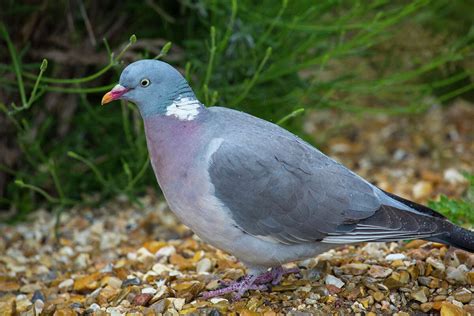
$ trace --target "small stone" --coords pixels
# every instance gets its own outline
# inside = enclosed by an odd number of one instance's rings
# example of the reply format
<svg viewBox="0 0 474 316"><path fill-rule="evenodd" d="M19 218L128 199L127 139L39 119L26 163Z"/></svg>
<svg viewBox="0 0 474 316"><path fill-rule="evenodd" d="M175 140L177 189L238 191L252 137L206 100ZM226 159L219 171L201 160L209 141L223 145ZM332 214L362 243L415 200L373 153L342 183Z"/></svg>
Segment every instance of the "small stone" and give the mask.
<svg viewBox="0 0 474 316"><path fill-rule="evenodd" d="M212 264L211 260L207 258L202 258L196 265L196 272L200 274L206 273L210 271L212 266Z"/></svg>
<svg viewBox="0 0 474 316"><path fill-rule="evenodd" d="M60 289L66 290L71 289L74 284L74 280L72 279L67 279L63 281L58 285L59 290Z"/></svg>
<svg viewBox="0 0 474 316"><path fill-rule="evenodd" d="M123 281L121 286L122 288L135 285L140 285L141 283L140 279L134 277L132 278L128 278Z"/></svg>
<svg viewBox="0 0 474 316"><path fill-rule="evenodd" d="M151 310L157 314L162 314L168 308L169 304L170 303L168 299L162 299L152 304L150 307Z"/></svg>
<svg viewBox="0 0 474 316"><path fill-rule="evenodd" d="M141 306L145 306L150 301L153 296L152 294L145 293L141 293L134 297L132 304L134 305Z"/></svg>
<svg viewBox="0 0 474 316"><path fill-rule="evenodd" d="M444 171L443 176L444 180L449 183L452 184L464 183L467 182L467 179L457 170L453 168L449 168Z"/></svg>
<svg viewBox="0 0 474 316"><path fill-rule="evenodd" d="M171 256L172 255L176 253L176 250L174 246L165 246L158 250L155 254L155 256L159 258L162 257L166 257L166 258Z"/></svg>
<svg viewBox="0 0 474 316"><path fill-rule="evenodd" d="M433 307L433 303L431 302L428 302L420 304L420 310L426 313L432 309Z"/></svg>
<svg viewBox="0 0 474 316"><path fill-rule="evenodd" d="M384 298L385 300L385 295L381 292L379 291L377 291L373 293L373 295L374 299L378 302L381 302Z"/></svg>
<svg viewBox="0 0 474 316"><path fill-rule="evenodd" d="M441 306L441 308L440 312L441 316L461 316L466 315L466 313L462 308L455 305L447 302L443 302Z"/></svg>
<svg viewBox="0 0 474 316"><path fill-rule="evenodd" d="M401 287L408 282L409 276L407 272L403 271L399 273L398 272L394 272L385 280L383 284L388 288L391 289L396 289ZM405 276L406 273L408 277Z"/></svg>
<svg viewBox="0 0 474 316"><path fill-rule="evenodd" d="M32 304L32 303L26 296L26 295L21 294L16 297L16 311L19 313L26 311Z"/></svg>
<svg viewBox="0 0 474 316"><path fill-rule="evenodd" d="M94 312L100 310L100 306L98 304L94 303L90 305L89 308L90 310Z"/></svg>
<svg viewBox="0 0 474 316"><path fill-rule="evenodd" d="M463 264L462 264L457 267L453 267L449 266L446 270L446 280L447 280L453 283L466 283L467 281L467 272L469 271L467 267Z"/></svg>
<svg viewBox="0 0 474 316"><path fill-rule="evenodd" d="M433 190L433 186L431 182L425 181L423 180L418 182L413 186L412 193L414 198L418 200L426 198L430 196Z"/></svg>
<svg viewBox="0 0 474 316"><path fill-rule="evenodd" d="M41 289L41 286L38 284L29 284L25 285L20 288L20 292L25 293L32 293L36 291Z"/></svg>
<svg viewBox="0 0 474 316"><path fill-rule="evenodd" d="M338 288L342 288L345 284L343 281L336 277L332 275L328 274L325 279L325 284L330 285L332 285Z"/></svg>
<svg viewBox="0 0 474 316"><path fill-rule="evenodd" d="M34 303L36 300L40 300L44 302L45 301L45 297L44 296L40 290L36 290L33 294L31 301Z"/></svg>
<svg viewBox="0 0 474 316"><path fill-rule="evenodd" d="M357 300L365 307L363 308L368 308L371 304L372 306L374 302L374 298L370 296Z"/></svg>
<svg viewBox="0 0 474 316"><path fill-rule="evenodd" d="M374 278L385 278L390 275L393 271L391 268L387 268L382 266L376 265L372 265L369 270L368 273L368 275Z"/></svg>
<svg viewBox="0 0 474 316"><path fill-rule="evenodd" d="M39 299L33 301L35 315L40 315L44 309L45 304L43 300Z"/></svg>
<svg viewBox="0 0 474 316"><path fill-rule="evenodd" d="M406 258L405 254L401 253L397 253L395 254L388 254L385 258L386 261L389 261L402 260Z"/></svg>
<svg viewBox="0 0 474 316"><path fill-rule="evenodd" d="M154 295L157 291L155 288L151 287L146 287L142 289L141 292L143 294L150 294Z"/></svg>
<svg viewBox="0 0 474 316"><path fill-rule="evenodd" d="M15 297L10 297L5 300L0 301L0 310L3 314L1 315L10 316L16 315L16 304Z"/></svg>
<svg viewBox="0 0 474 316"><path fill-rule="evenodd" d="M178 311L182 310L183 307L185 303L185 299L183 298L177 298L172 301L174 308Z"/></svg>
<svg viewBox="0 0 474 316"><path fill-rule="evenodd" d="M424 240L413 240L404 245L404 248L408 249L412 249L419 248L426 244L428 242Z"/></svg>
<svg viewBox="0 0 474 316"><path fill-rule="evenodd" d="M350 263L352 264L347 264L342 266L341 268L344 273L346 274L357 275L361 275L365 273L369 268L370 267L368 264L358 263Z"/></svg>
<svg viewBox="0 0 474 316"><path fill-rule="evenodd" d="M453 294L454 298L458 301L459 301L463 303L469 303L473 297L472 293L468 290L465 288L460 288L462 289L456 290Z"/></svg>
<svg viewBox="0 0 474 316"><path fill-rule="evenodd" d="M79 292L87 292L92 291L98 288L99 286L99 282L98 282L101 277L101 272L97 272L92 274L82 277L79 278L74 281L74 288L73 286L74 291Z"/></svg>
<svg viewBox="0 0 474 316"><path fill-rule="evenodd" d="M105 278L101 280L102 285L103 284L106 284L113 288L117 289L121 288L122 284L122 280L119 279L119 278L111 276L106 276Z"/></svg>
<svg viewBox="0 0 474 316"><path fill-rule="evenodd" d="M166 242L160 241L148 241L143 244L144 249L145 248L151 253L156 255L156 252L162 248L166 246Z"/></svg>
<svg viewBox="0 0 474 316"><path fill-rule="evenodd" d="M145 264L146 265L151 265L155 260L155 256L145 248L143 247L137 250L137 261Z"/></svg>
<svg viewBox="0 0 474 316"><path fill-rule="evenodd" d="M444 272L446 268L442 261L435 259L431 257L428 257L426 260L426 262L432 266L437 270Z"/></svg>
<svg viewBox="0 0 474 316"><path fill-rule="evenodd" d="M224 298L216 297L212 298L211 297L210 301L212 304L216 304L222 302L228 302L228 300Z"/></svg>
<svg viewBox="0 0 474 316"><path fill-rule="evenodd" d="M410 296L415 300L421 303L425 303L428 301L425 290L427 288L421 288L412 292L411 292Z"/></svg>

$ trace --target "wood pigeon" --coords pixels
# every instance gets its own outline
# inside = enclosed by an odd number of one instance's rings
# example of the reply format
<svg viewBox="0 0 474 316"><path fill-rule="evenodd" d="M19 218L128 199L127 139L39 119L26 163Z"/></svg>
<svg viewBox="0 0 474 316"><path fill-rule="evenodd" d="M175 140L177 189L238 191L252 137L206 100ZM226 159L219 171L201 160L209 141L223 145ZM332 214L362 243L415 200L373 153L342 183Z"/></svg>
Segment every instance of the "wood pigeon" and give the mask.
<svg viewBox="0 0 474 316"><path fill-rule="evenodd" d="M238 299L249 289L264 289L268 283L276 284L287 271L281 268L282 264L315 256L339 245L364 242L394 241L419 238L443 243L474 252L474 233L455 225L435 211L382 190L375 186L293 134L274 124L245 113L222 107L205 107L196 97L192 89L180 73L167 63L156 60L141 60L128 65L122 72L119 83L103 97L102 104L121 99L136 103L143 118L148 148L156 178L172 211L203 240L237 257L248 269L248 276L221 289L204 293L205 298L232 292Z"/></svg>

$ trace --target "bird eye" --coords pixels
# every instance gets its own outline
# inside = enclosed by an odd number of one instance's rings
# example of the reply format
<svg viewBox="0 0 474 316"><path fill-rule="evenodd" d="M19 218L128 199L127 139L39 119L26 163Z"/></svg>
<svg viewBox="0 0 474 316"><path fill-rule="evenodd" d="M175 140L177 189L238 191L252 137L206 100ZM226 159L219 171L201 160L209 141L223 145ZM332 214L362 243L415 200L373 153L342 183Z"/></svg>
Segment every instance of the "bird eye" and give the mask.
<svg viewBox="0 0 474 316"><path fill-rule="evenodd" d="M145 78L140 81L140 85L143 87L145 87L149 86L150 82L150 80Z"/></svg>

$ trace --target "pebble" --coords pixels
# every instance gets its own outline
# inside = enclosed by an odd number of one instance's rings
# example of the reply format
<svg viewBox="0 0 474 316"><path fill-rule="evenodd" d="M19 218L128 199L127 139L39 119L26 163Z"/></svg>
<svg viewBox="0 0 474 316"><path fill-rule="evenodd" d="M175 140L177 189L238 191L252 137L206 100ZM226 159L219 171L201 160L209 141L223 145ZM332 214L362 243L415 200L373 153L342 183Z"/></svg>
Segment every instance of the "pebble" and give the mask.
<svg viewBox="0 0 474 316"><path fill-rule="evenodd" d="M67 279L63 281L58 285L59 290L60 289L67 289L72 288L72 287L74 284L74 280L72 279Z"/></svg>
<svg viewBox="0 0 474 316"><path fill-rule="evenodd" d="M443 302L441 306L441 308L440 312L441 316L461 316L466 315L466 312L460 307L453 304L447 302Z"/></svg>
<svg viewBox="0 0 474 316"><path fill-rule="evenodd" d="M473 297L472 292L465 288L463 288L456 290L453 294L454 298L458 301L462 302L463 303L469 303Z"/></svg>
<svg viewBox="0 0 474 316"><path fill-rule="evenodd" d="M394 254L390 254L385 257L385 260L388 261L402 260L406 259L406 255L402 253L396 253Z"/></svg>
<svg viewBox="0 0 474 316"><path fill-rule="evenodd" d="M44 302L45 300L45 298L43 294L40 290L36 290L33 294L31 301L34 303L36 300L40 300Z"/></svg>
<svg viewBox="0 0 474 316"><path fill-rule="evenodd" d="M151 294L145 293L141 293L134 297L132 304L135 305L140 306L144 306L152 299L153 295Z"/></svg>
<svg viewBox="0 0 474 316"><path fill-rule="evenodd" d="M18 290L23 293L32 293L41 289L41 286L38 284L28 284L23 286Z"/></svg>
<svg viewBox="0 0 474 316"><path fill-rule="evenodd" d="M141 283L140 279L135 277L131 278L128 278L123 281L121 286L122 288L134 285L140 285Z"/></svg>
<svg viewBox="0 0 474 316"><path fill-rule="evenodd" d="M173 246L167 246L160 248L155 254L155 255L157 258L162 257L166 257L166 258L176 253L176 248Z"/></svg>
<svg viewBox="0 0 474 316"><path fill-rule="evenodd" d="M176 298L172 300L172 303L175 309L178 311L182 310L183 307L185 303L185 299L181 298Z"/></svg>
<svg viewBox="0 0 474 316"><path fill-rule="evenodd" d="M390 275L393 271L391 268L387 268L382 266L376 265L372 265L369 270L368 273L368 275L374 278L385 278Z"/></svg>
<svg viewBox="0 0 474 316"><path fill-rule="evenodd" d="M467 281L466 275L469 270L464 264L462 264L457 267L453 267L449 266L446 270L446 279L449 281L456 283L466 283Z"/></svg>
<svg viewBox="0 0 474 316"><path fill-rule="evenodd" d="M444 272L446 268L442 261L431 257L428 257L426 260L427 263L433 266L433 268L434 268L441 271L442 272Z"/></svg>
<svg viewBox="0 0 474 316"><path fill-rule="evenodd" d="M45 304L43 300L39 299L33 301L35 315L40 315L42 312L44 308Z"/></svg>
<svg viewBox="0 0 474 316"><path fill-rule="evenodd" d="M428 300L426 294L426 292L427 288L421 288L415 291L411 292L410 296L415 300L421 303L426 303Z"/></svg>
<svg viewBox="0 0 474 316"><path fill-rule="evenodd" d="M90 310L94 312L100 310L100 306L98 304L94 303L90 305L89 308Z"/></svg>
<svg viewBox="0 0 474 316"><path fill-rule="evenodd" d="M426 198L430 196L433 190L433 185L431 182L422 180L422 181L417 182L413 187L412 191L413 197L417 200Z"/></svg>
<svg viewBox="0 0 474 316"><path fill-rule="evenodd" d="M361 275L363 274L369 269L370 265L362 263L353 263L349 264L346 264L341 267L344 273L354 275Z"/></svg>
<svg viewBox="0 0 474 316"><path fill-rule="evenodd" d="M208 273L211 269L212 264L211 260L207 258L202 258L196 265L196 272L201 274L206 273Z"/></svg>
<svg viewBox="0 0 474 316"><path fill-rule="evenodd" d="M444 180L449 183L454 185L455 184L463 183L467 182L467 179L457 170L453 168L449 168L444 171L443 176Z"/></svg>
<svg viewBox="0 0 474 316"><path fill-rule="evenodd" d="M338 288L342 288L345 284L343 281L336 277L332 275L328 274L325 279L325 284L330 285L332 285Z"/></svg>
<svg viewBox="0 0 474 316"><path fill-rule="evenodd" d="M156 293L158 291L154 288L150 287L146 287L142 289L141 292L143 294L152 294L152 295Z"/></svg>

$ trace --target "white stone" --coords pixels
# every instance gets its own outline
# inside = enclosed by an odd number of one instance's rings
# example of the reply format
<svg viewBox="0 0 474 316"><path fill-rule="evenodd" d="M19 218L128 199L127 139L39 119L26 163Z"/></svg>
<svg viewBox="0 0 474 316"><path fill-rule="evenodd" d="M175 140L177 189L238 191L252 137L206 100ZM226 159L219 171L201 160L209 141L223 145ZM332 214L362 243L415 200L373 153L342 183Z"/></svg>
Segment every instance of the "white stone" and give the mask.
<svg viewBox="0 0 474 316"><path fill-rule="evenodd" d="M175 253L176 253L176 251L175 247L171 245L172 246L166 246L159 249L155 254L156 257L168 257Z"/></svg>
<svg viewBox="0 0 474 316"><path fill-rule="evenodd" d="M100 306L98 304L94 303L90 305L89 308L90 309L93 311L95 311L100 310Z"/></svg>
<svg viewBox="0 0 474 316"><path fill-rule="evenodd" d="M145 287L147 288L143 288L141 291L142 294L152 294L152 295L156 293L157 291L157 290L151 287Z"/></svg>
<svg viewBox="0 0 474 316"><path fill-rule="evenodd" d="M185 299L183 298L177 298L173 300L173 305L176 310L179 311L182 309L185 303Z"/></svg>
<svg viewBox="0 0 474 316"><path fill-rule="evenodd" d="M401 253L397 253L395 254L390 254L385 257L385 260L390 261L398 260L402 260L406 258L407 257L403 254Z"/></svg>
<svg viewBox="0 0 474 316"><path fill-rule="evenodd" d="M451 184L463 183L467 182L466 178L457 170L453 168L450 168L445 170L443 176L445 181L449 182Z"/></svg>
<svg viewBox="0 0 474 316"><path fill-rule="evenodd" d="M215 297L213 298L211 298L210 301L212 304L216 304L220 302L227 302L228 300L223 298Z"/></svg>
<svg viewBox="0 0 474 316"><path fill-rule="evenodd" d="M58 289L59 287L60 289L72 287L74 283L74 280L72 279L67 279L63 281L58 285Z"/></svg>
<svg viewBox="0 0 474 316"><path fill-rule="evenodd" d="M200 274L204 274L209 272L211 270L212 264L211 260L207 258L203 258L197 263L196 268L196 272Z"/></svg>
<svg viewBox="0 0 474 316"><path fill-rule="evenodd" d="M343 287L345 283L343 281L336 277L332 275L328 274L325 279L325 284L330 284L336 286L337 288L341 288Z"/></svg>

